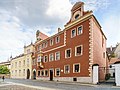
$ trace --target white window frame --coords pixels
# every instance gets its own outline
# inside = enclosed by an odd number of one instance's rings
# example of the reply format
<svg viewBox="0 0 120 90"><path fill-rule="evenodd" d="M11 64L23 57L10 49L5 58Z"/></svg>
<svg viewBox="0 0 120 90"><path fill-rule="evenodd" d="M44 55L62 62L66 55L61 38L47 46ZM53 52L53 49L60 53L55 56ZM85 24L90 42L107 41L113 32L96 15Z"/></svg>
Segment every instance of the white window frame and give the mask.
<svg viewBox="0 0 120 90"><path fill-rule="evenodd" d="M80 35L83 33L83 25L81 25L77 27L77 35ZM82 32L79 34L78 32L78 28L81 27L82 28Z"/></svg>
<svg viewBox="0 0 120 90"><path fill-rule="evenodd" d="M39 70L38 69L37 76L39 76L42 76L40 75L41 73L42 72ZM40 72L40 73L39 75L38 74L38 72Z"/></svg>
<svg viewBox="0 0 120 90"><path fill-rule="evenodd" d="M68 74L70 73L70 66L68 63L68 65L64 65L64 74ZM69 68L69 72L67 73L66 73L65 69L66 71L65 67L68 66Z"/></svg>
<svg viewBox="0 0 120 90"><path fill-rule="evenodd" d="M48 62L48 56L49 55L45 55L44 57L44 60L45 64L47 62ZM47 56L47 61L46 62L45 61L45 57L46 56Z"/></svg>
<svg viewBox="0 0 120 90"><path fill-rule="evenodd" d="M55 60L61 60L60 59L60 51L56 51L58 52L55 52ZM59 58L57 59L57 53L59 53Z"/></svg>
<svg viewBox="0 0 120 90"><path fill-rule="evenodd" d="M51 47L54 43L54 39L52 39L54 38L50 39L50 45ZM52 44L51 42L52 40Z"/></svg>
<svg viewBox="0 0 120 90"><path fill-rule="evenodd" d="M74 65L73 63L73 73L80 73L80 63L75 63ZM74 71L75 69L75 65L79 65L79 71L77 72Z"/></svg>
<svg viewBox="0 0 120 90"><path fill-rule="evenodd" d="M45 75L44 70L41 70L40 71L40 76L46 76ZM42 75L42 71L43 71L44 75Z"/></svg>
<svg viewBox="0 0 120 90"><path fill-rule="evenodd" d="M60 42L60 36L56 36L55 40L56 44ZM57 40L58 37L58 42Z"/></svg>
<svg viewBox="0 0 120 90"><path fill-rule="evenodd" d="M54 61L54 55L55 54L51 53L49 55L49 62ZM50 60L51 56L50 58L51 54L53 55L53 60Z"/></svg>
<svg viewBox="0 0 120 90"><path fill-rule="evenodd" d="M58 77L60 76L60 71L61 73L60 68L55 68L55 76ZM57 75L57 69L59 69L59 75Z"/></svg>
<svg viewBox="0 0 120 90"><path fill-rule="evenodd" d="M44 72L44 76L48 76L48 72L49 73L47 69L45 69ZM45 71L47 71L47 75L45 75Z"/></svg>
<svg viewBox="0 0 120 90"><path fill-rule="evenodd" d="M65 58L71 58L72 50L73 49L69 48L65 50L65 54ZM67 50L70 50L70 57L68 57L66 56L67 54Z"/></svg>
<svg viewBox="0 0 120 90"><path fill-rule="evenodd" d="M71 38L75 37L76 35L76 28L75 28L71 30ZM75 36L72 36L72 31L75 30Z"/></svg>
<svg viewBox="0 0 120 90"><path fill-rule="evenodd" d="M79 46L75 46L75 56L79 56L83 55L83 45L77 45ZM77 55L77 47L81 47L81 54L79 55Z"/></svg>

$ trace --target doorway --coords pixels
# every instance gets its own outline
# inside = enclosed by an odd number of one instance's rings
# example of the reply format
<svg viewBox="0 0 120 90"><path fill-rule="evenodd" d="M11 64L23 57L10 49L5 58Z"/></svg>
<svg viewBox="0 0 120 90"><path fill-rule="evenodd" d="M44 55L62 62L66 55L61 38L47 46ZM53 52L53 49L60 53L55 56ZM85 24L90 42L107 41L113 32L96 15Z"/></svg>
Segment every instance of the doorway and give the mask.
<svg viewBox="0 0 120 90"><path fill-rule="evenodd" d="M53 70L51 68L50 73L50 81L53 81Z"/></svg>
<svg viewBox="0 0 120 90"><path fill-rule="evenodd" d="M36 71L33 71L33 79L36 79Z"/></svg>
<svg viewBox="0 0 120 90"><path fill-rule="evenodd" d="M30 71L31 70L27 69L27 79L30 79Z"/></svg>

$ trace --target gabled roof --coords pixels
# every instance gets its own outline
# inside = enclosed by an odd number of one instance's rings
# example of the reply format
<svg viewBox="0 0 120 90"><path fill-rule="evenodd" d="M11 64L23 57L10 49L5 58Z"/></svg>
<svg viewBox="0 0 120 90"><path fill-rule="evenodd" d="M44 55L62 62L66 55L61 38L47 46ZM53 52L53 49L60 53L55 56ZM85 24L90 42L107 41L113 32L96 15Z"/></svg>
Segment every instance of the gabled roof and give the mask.
<svg viewBox="0 0 120 90"><path fill-rule="evenodd" d="M48 38L48 36L41 32L39 32L39 35L42 40L43 40Z"/></svg>

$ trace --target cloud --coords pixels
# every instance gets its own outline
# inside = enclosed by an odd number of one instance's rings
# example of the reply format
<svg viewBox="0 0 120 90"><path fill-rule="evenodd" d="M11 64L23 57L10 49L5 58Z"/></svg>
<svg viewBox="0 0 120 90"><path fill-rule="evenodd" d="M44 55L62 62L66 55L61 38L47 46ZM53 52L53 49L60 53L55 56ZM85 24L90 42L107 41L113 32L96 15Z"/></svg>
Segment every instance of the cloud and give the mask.
<svg viewBox="0 0 120 90"><path fill-rule="evenodd" d="M36 30L39 30L44 33L50 36L58 31L56 29L59 27L57 26L62 26L69 20L70 16L70 10L72 6L69 0L62 1L60 0L4 0L0 1L0 42L1 40L0 49L0 54L2 55L0 58L0 62L8 59L8 58L11 54L11 52L13 56L20 55L18 54L23 53L23 48L24 44L28 45L31 41L35 41L35 36Z"/></svg>
<svg viewBox="0 0 120 90"><path fill-rule="evenodd" d="M70 0L72 4L77 3L75 2L80 1L84 2L85 6L85 10L91 10L96 11L100 9L106 9L110 4L110 0Z"/></svg>
<svg viewBox="0 0 120 90"><path fill-rule="evenodd" d="M103 28L104 31L106 36L107 36L107 46L109 46L114 45L114 46L118 43L116 42L120 42L120 28L119 30L120 22L120 14L116 16L116 14L111 14L104 19L102 24Z"/></svg>

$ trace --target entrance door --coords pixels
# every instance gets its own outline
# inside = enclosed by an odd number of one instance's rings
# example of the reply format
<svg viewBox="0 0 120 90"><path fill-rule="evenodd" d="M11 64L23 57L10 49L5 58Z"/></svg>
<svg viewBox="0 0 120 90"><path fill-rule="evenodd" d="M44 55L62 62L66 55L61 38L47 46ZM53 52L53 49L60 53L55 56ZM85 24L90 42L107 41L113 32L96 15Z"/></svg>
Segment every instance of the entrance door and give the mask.
<svg viewBox="0 0 120 90"><path fill-rule="evenodd" d="M53 81L53 70L51 68L50 73L50 81Z"/></svg>
<svg viewBox="0 0 120 90"><path fill-rule="evenodd" d="M31 70L27 69L27 79L31 78L30 77L30 71Z"/></svg>
<svg viewBox="0 0 120 90"><path fill-rule="evenodd" d="M33 79L36 79L36 71L33 71Z"/></svg>

